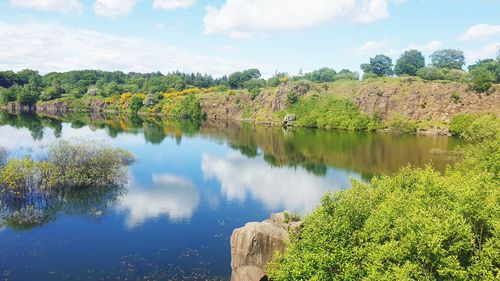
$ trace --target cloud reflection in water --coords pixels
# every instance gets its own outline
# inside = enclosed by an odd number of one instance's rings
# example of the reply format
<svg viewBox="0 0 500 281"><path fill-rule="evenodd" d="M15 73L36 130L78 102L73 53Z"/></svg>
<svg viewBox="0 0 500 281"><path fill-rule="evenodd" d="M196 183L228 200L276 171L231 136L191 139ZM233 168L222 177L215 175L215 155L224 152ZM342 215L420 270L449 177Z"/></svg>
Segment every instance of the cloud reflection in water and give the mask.
<svg viewBox="0 0 500 281"><path fill-rule="evenodd" d="M324 193L332 189L335 185L327 178L318 176L311 173L302 168L284 167L272 167L261 158L248 158L238 153L229 153L223 157L206 154L202 154L202 169L205 179L216 178L221 184L221 191L229 201L237 200L243 203L246 199L248 193L254 199L258 200L267 208L271 210L278 210L285 209L297 212L304 213L313 209L318 203Z"/></svg>
<svg viewBox="0 0 500 281"><path fill-rule="evenodd" d="M172 221L189 220L198 206L200 199L199 189L188 179L174 175L168 174L153 174L152 177L153 186L149 188L132 188L122 200L118 210L127 210L128 214L125 223L128 228L132 228L145 222L150 219L166 216Z"/></svg>

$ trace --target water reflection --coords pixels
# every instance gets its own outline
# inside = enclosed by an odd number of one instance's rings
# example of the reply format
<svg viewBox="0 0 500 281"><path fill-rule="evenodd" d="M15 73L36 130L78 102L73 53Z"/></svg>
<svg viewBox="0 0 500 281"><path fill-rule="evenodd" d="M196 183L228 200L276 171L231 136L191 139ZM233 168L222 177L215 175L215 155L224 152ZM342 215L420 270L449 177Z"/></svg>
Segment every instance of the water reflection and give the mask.
<svg viewBox="0 0 500 281"><path fill-rule="evenodd" d="M152 178L153 186L147 188L134 186L135 182L131 184L132 188L123 198L117 208L119 210L125 210L128 214L126 220L126 224L128 228L132 228L145 222L146 220L166 216L172 221L189 220L198 206L200 199L199 190L189 179L169 174L153 174Z"/></svg>
<svg viewBox="0 0 500 281"><path fill-rule="evenodd" d="M142 177L142 182L129 183L129 189L116 208L126 213L125 224L129 229L155 218L166 217L171 221L190 220L203 199L213 209L219 205L221 197L228 201L244 202L250 200L257 201L269 210L289 209L300 212L311 210L325 191L348 187L350 177L369 179L376 174L390 174L409 164L419 167L432 163L439 171L454 160L443 153L450 150L458 143L457 139L440 137L396 136L355 132L316 130L298 128L290 130L274 127L254 126L247 124L212 122L198 123L164 120L152 117L106 115L102 114L74 114L66 116L54 116L26 114L13 115L0 110L1 145L13 149L24 147L31 149L53 142L56 138L88 138L109 141L114 145L127 147L145 161L137 167L142 171L132 171L133 175ZM154 170L153 160L159 167L186 157L188 178L177 177L169 169L163 175ZM201 189L194 184L192 177L200 172L206 181L214 180L220 185L216 191ZM198 146L180 146L184 137L191 141L198 140ZM223 153L211 153L215 144L230 148ZM178 147L171 147L167 140L173 140ZM162 154L161 149L169 149L170 154Z"/></svg>
<svg viewBox="0 0 500 281"><path fill-rule="evenodd" d="M221 191L229 201L236 200L242 202L246 201L248 195L260 202L269 210L287 209L292 211L304 213L314 208L323 194L329 190L333 186L332 182L323 177L318 177L302 168L292 168L288 167L278 168L274 168L259 158L248 158L238 153L230 153L223 157L207 154L202 155L202 170L205 178L216 178L221 184Z"/></svg>

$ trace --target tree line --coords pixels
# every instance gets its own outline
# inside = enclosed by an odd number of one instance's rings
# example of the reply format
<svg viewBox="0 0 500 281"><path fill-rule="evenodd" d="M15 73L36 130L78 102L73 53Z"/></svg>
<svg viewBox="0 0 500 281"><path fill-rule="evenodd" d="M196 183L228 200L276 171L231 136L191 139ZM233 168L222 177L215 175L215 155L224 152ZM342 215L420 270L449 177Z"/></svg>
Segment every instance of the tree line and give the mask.
<svg viewBox="0 0 500 281"><path fill-rule="evenodd" d="M307 73L291 76L283 72L279 72L267 79L262 79L259 69L249 69L233 73L229 75L216 78L208 74L175 72L164 74L159 72L147 73L89 70L79 70L60 73L56 72L40 75L37 71L27 69L16 72L12 71L0 71L0 105L15 101L25 104L33 104L39 100L45 101L56 99L61 97L80 98L86 95L107 97L116 96L126 92L159 95L168 91L181 91L191 88L212 88L216 91L224 91L230 89L246 89L256 96L264 87L274 87L289 80L307 80L319 83L341 80L360 80L359 73L344 68L338 72L331 68L325 67ZM430 57L431 63L426 67L425 58L419 50L406 50L396 61L394 66L391 58L385 55L378 55L361 65L363 72L363 79L395 76L417 76L425 80L447 80L465 82L469 82L476 91L483 92L487 91L493 83L500 83L500 50L496 59L489 59L481 60L468 67L468 72L464 71L465 58L462 50L444 49L434 52Z"/></svg>
<svg viewBox="0 0 500 281"><path fill-rule="evenodd" d="M394 66L391 58L383 54L377 55L365 63L360 66L364 73L363 79L379 77L404 76L417 76L425 80L446 80L462 82L471 82L473 89L479 92L484 92L490 89L491 85L495 83L500 83L500 48L496 59L485 59L477 61L475 64L468 66L468 72L464 71L465 61L465 57L462 50L452 49L443 49L437 51L430 55L431 63L426 67L425 58L419 50L407 50L397 59Z"/></svg>

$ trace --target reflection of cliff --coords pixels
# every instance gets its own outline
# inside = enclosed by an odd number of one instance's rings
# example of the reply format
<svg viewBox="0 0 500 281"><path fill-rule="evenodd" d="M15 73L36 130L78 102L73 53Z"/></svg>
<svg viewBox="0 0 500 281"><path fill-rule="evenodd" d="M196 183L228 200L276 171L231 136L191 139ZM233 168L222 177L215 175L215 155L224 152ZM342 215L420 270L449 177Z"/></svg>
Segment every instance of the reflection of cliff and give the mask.
<svg viewBox="0 0 500 281"><path fill-rule="evenodd" d="M325 174L328 166L351 170L360 173L365 177L370 177L374 174L391 173L408 164L421 167L431 162L439 171L453 161L441 152L451 150L459 140L452 138L401 135L397 136L374 133L364 133L344 131L333 131L297 128L288 131L278 127L256 126L244 123L207 122L200 127L200 123L174 121L149 117L107 115L101 114L75 114L65 117L57 116L11 115L0 112L0 124L7 124L17 127L27 127L35 140L43 138L43 127L50 127L60 134L61 122L70 122L73 128L87 126L92 129L104 129L112 138L122 133L138 135L143 134L146 141L155 144L160 143L166 138L174 138L179 144L183 137L197 135L227 142L229 146L249 157L262 153L265 160L273 166L300 166L315 174Z"/></svg>
<svg viewBox="0 0 500 281"><path fill-rule="evenodd" d="M248 155L248 151L254 151L258 146L262 151L266 160L274 165L302 166L312 172L321 173L327 172L325 166L330 166L359 172L368 177L374 174L384 174L391 173L408 164L420 167L432 162L435 167L441 170L453 160L439 152L451 150L459 140L443 137L407 136L396 136L385 134L319 130L295 128L291 132L275 127L265 127L231 124L222 125L215 123L210 123L201 128L201 134L220 139L226 139L229 145L240 150L244 154Z"/></svg>

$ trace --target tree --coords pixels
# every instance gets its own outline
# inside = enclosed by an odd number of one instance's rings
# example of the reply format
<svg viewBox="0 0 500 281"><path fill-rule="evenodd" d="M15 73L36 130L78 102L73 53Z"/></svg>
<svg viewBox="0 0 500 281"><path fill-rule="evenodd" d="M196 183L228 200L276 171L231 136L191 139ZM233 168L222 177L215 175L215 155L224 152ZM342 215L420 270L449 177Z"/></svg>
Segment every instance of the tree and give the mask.
<svg viewBox="0 0 500 281"><path fill-rule="evenodd" d="M465 59L464 54L462 50L452 49L443 49L435 52L430 56L432 63L431 63L433 67L441 68L456 69L461 69L465 64Z"/></svg>
<svg viewBox="0 0 500 281"><path fill-rule="evenodd" d="M482 67L493 74L495 77L495 81L496 83L500 83L500 57L496 59L486 59L477 61L475 64L471 65L467 68L471 71L476 68Z"/></svg>
<svg viewBox="0 0 500 281"><path fill-rule="evenodd" d="M324 67L317 70L311 72L304 75L304 79L315 82L331 82L336 80L336 76L337 74L335 70L330 68Z"/></svg>
<svg viewBox="0 0 500 281"><path fill-rule="evenodd" d="M377 77L392 76L393 72L392 67L393 67L392 60L391 58L385 55L378 55L376 56L370 59L370 60L369 64L363 64L361 65L361 69L366 73L374 73Z"/></svg>
<svg viewBox="0 0 500 281"><path fill-rule="evenodd" d="M405 75L415 76L420 68L423 68L425 65L425 59L421 52L417 50L408 50L403 53L398 59L395 66L394 71L398 76Z"/></svg>
<svg viewBox="0 0 500 281"><path fill-rule="evenodd" d="M253 79L259 79L261 75L259 70L257 69L249 69L242 72L236 72L230 75L228 79L228 83L231 88L235 89L244 87L244 83Z"/></svg>
<svg viewBox="0 0 500 281"><path fill-rule="evenodd" d="M491 85L495 82L495 78L494 74L490 71L488 70L486 66L479 66L481 67L476 67L472 69L469 73L472 84L472 86L476 91L480 92L484 92L490 89Z"/></svg>

